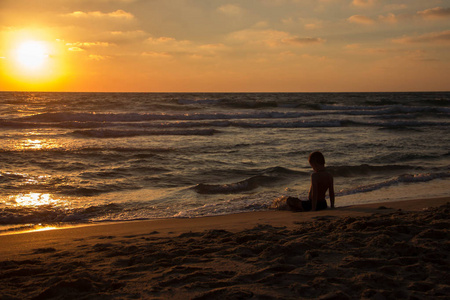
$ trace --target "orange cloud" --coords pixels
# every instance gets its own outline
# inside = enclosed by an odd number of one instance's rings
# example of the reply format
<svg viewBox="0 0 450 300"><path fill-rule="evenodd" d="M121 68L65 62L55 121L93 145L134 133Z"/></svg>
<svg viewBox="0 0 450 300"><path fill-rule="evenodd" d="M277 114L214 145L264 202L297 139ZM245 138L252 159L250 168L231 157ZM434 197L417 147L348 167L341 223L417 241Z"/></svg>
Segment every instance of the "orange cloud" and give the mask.
<svg viewBox="0 0 450 300"><path fill-rule="evenodd" d="M134 15L130 13L126 12L122 10L116 10L116 11L108 13L104 13L99 11L89 11L91 12L76 11L66 15L69 16L79 18L107 18L128 19L133 19Z"/></svg>
<svg viewBox="0 0 450 300"><path fill-rule="evenodd" d="M160 37L156 38L148 37L146 41L148 44L160 46L164 46L172 48L177 47L177 48L184 47L185 47L191 44L191 41L187 40L176 40L175 38L167 37Z"/></svg>
<svg viewBox="0 0 450 300"><path fill-rule="evenodd" d="M417 36L408 37L404 37L397 39L392 40L397 43L407 44L412 43L450 43L450 30L445 30L447 31L429 33Z"/></svg>
<svg viewBox="0 0 450 300"><path fill-rule="evenodd" d="M234 16L241 15L243 11L241 7L237 5L231 4L226 4L228 5L223 5L218 8L218 11L222 13L230 16Z"/></svg>
<svg viewBox="0 0 450 300"><path fill-rule="evenodd" d="M365 7L374 5L374 4L376 0L353 0L352 3L355 6L361 7Z"/></svg>
<svg viewBox="0 0 450 300"><path fill-rule="evenodd" d="M165 52L147 51L146 52L142 52L141 55L144 56L155 58L170 58L173 56L170 53L166 52Z"/></svg>
<svg viewBox="0 0 450 300"><path fill-rule="evenodd" d="M88 48L95 47L107 47L111 45L110 43L104 42L76 42L72 43L66 43L65 45L69 47L68 50L74 52L80 52L84 51Z"/></svg>
<svg viewBox="0 0 450 300"><path fill-rule="evenodd" d="M391 13L387 14L389 15L383 16L381 15L377 18L381 21L387 23L397 23L398 21L397 16L395 14Z"/></svg>
<svg viewBox="0 0 450 300"><path fill-rule="evenodd" d="M69 47L68 50L74 52L80 52L85 51L85 50L79 47Z"/></svg>
<svg viewBox="0 0 450 300"><path fill-rule="evenodd" d="M404 10L408 8L409 7L405 4L388 4L384 6L385 11L393 11Z"/></svg>
<svg viewBox="0 0 450 300"><path fill-rule="evenodd" d="M312 44L321 43L325 42L325 40L320 38L313 38L309 37L305 38L296 37L294 38L290 38L282 40L282 42L289 44L295 44L299 45Z"/></svg>
<svg viewBox="0 0 450 300"><path fill-rule="evenodd" d="M304 27L307 29L311 29L311 30L315 29L319 29L323 27L322 24L318 23L307 23L309 24L305 24Z"/></svg>
<svg viewBox="0 0 450 300"><path fill-rule="evenodd" d="M107 59L109 57L105 56L92 54L90 56L89 54L89 59L97 61L99 61Z"/></svg>
<svg viewBox="0 0 450 300"><path fill-rule="evenodd" d="M230 41L242 42L246 44L261 45L272 47L277 47L285 45L303 45L321 43L326 41L320 38L303 37L299 37L291 34L287 32L277 30L269 29L244 29L246 30L237 31L230 34L229 37Z"/></svg>
<svg viewBox="0 0 450 300"><path fill-rule="evenodd" d="M450 8L435 7L435 8L428 9L421 11L417 12L418 15L421 16L426 19L436 19L450 17Z"/></svg>
<svg viewBox="0 0 450 300"><path fill-rule="evenodd" d="M366 16L360 15L353 15L347 19L348 22L353 23L359 24L370 25L374 23L374 20Z"/></svg>
<svg viewBox="0 0 450 300"><path fill-rule="evenodd" d="M84 47L88 47L97 46L106 47L111 45L110 43L104 42L77 42L73 43L66 43L66 46Z"/></svg>
<svg viewBox="0 0 450 300"><path fill-rule="evenodd" d="M199 44L192 41L186 40L177 40L171 37L161 37L155 38L151 37L146 40L146 44L151 46L151 49L141 52L142 56L153 58L179 58L184 57L196 59L205 58L216 56L219 51L223 51L227 48L223 43L213 44Z"/></svg>

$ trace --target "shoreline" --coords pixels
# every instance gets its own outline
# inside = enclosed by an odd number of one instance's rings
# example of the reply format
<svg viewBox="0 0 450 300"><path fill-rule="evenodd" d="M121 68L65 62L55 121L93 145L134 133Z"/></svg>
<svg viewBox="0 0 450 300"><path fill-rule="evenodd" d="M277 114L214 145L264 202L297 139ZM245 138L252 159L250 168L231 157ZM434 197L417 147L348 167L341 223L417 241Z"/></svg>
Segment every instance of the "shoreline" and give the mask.
<svg viewBox="0 0 450 300"><path fill-rule="evenodd" d="M267 211L188 219L172 219L122 222L6 235L0 237L0 287L4 299L94 298L99 299L121 298L184 299L308 299L361 299L426 298L445 299L450 291L449 271L450 263L450 197L444 197L348 206L316 212Z"/></svg>
<svg viewBox="0 0 450 300"><path fill-rule="evenodd" d="M71 237L77 238L100 235L137 235L157 231L159 235L174 235L192 231L201 231L218 229L222 230L237 231L248 229L259 225L284 226L290 229L297 226L299 222L308 222L323 218L337 218L367 216L373 214L385 214L394 212L395 210L416 211L445 204L450 201L450 196L426 199L403 200L355 205L350 205L314 212L296 212L284 210L271 210L239 213L191 218L170 218L146 220L139 220L97 223L81 224L62 226L52 226L34 230L13 232L0 235L0 259L16 252L17 249L25 249L38 248L52 242L60 242ZM12 249L4 245L14 245ZM377 209L383 206L387 209ZM27 242L31 239L34 244Z"/></svg>

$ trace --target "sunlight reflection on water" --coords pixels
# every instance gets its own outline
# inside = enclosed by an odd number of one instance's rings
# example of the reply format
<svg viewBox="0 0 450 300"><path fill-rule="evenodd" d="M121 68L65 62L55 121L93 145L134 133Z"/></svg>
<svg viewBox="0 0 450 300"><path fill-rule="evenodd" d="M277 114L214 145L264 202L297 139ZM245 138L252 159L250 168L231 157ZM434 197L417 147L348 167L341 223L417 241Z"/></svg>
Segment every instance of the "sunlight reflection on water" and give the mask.
<svg viewBox="0 0 450 300"><path fill-rule="evenodd" d="M22 145L23 148L34 149L42 149L43 147L43 141L41 140L35 140L27 139Z"/></svg>
<svg viewBox="0 0 450 300"><path fill-rule="evenodd" d="M15 146L16 149L29 150L34 150L53 149L59 147L60 147L60 145L49 139L33 139L27 138L29 139L22 140L18 142Z"/></svg>
<svg viewBox="0 0 450 300"><path fill-rule="evenodd" d="M54 138L42 138L42 135L47 135L49 130L40 130L38 131L31 131L24 133L23 132L15 134L23 137L19 139L11 139L3 146L7 149L18 151L31 150L41 150L58 149L64 146Z"/></svg>
<svg viewBox="0 0 450 300"><path fill-rule="evenodd" d="M13 196L13 203L14 201L17 206L33 206L50 205L61 204L59 199L55 199L51 194L37 193L31 192L33 193L25 194L20 194Z"/></svg>
<svg viewBox="0 0 450 300"><path fill-rule="evenodd" d="M46 231L61 229L65 228L69 228L76 227L69 224L48 225L44 224L19 224L21 225L13 226L9 226L9 228L4 229L0 226L0 236L5 235L28 233Z"/></svg>

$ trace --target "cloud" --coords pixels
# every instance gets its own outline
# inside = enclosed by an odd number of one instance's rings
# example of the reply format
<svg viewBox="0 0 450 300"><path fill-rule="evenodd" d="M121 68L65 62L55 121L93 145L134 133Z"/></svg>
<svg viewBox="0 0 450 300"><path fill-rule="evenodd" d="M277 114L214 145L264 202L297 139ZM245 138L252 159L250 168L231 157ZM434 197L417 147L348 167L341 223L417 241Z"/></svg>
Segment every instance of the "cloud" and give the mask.
<svg viewBox="0 0 450 300"><path fill-rule="evenodd" d="M357 44L349 44L344 47L344 48L347 53L361 55L383 55L388 54L397 53L400 51L396 49L379 48L381 47L376 48L372 47L366 48L368 47L364 47L360 44L356 43Z"/></svg>
<svg viewBox="0 0 450 300"><path fill-rule="evenodd" d="M346 19L348 22L358 24L366 25L370 25L381 22L394 24L400 21L410 20L410 19L418 16L424 19L441 19L450 17L450 8L435 7L437 8L428 9L412 14L401 14L397 15L393 13L389 13L386 15L379 15L378 18L373 18L362 15L354 15Z"/></svg>
<svg viewBox="0 0 450 300"><path fill-rule="evenodd" d="M405 4L388 4L384 6L384 10L387 11L393 11L404 10L408 8L409 7Z"/></svg>
<svg viewBox="0 0 450 300"><path fill-rule="evenodd" d="M417 12L418 15L426 19L433 19L446 18L450 17L450 8L435 7L435 8L428 9L421 11Z"/></svg>
<svg viewBox="0 0 450 300"><path fill-rule="evenodd" d="M172 49L176 49L183 48L190 45L192 42L188 40L176 40L175 38L169 37L157 37L159 38L148 37L145 42L150 45L162 47Z"/></svg>
<svg viewBox="0 0 450 300"><path fill-rule="evenodd" d="M107 56L99 55L92 54L87 57L91 60L99 61L104 60L110 57Z"/></svg>
<svg viewBox="0 0 450 300"><path fill-rule="evenodd" d="M68 50L74 52L80 52L85 51L85 50L79 47L69 47Z"/></svg>
<svg viewBox="0 0 450 300"><path fill-rule="evenodd" d="M116 45L120 45L134 43L141 43L150 35L143 30L141 30L137 29L139 30L120 31L114 30L116 31L108 31L107 33L103 34L102 35L102 39L105 40L109 41L114 44Z"/></svg>
<svg viewBox="0 0 450 300"><path fill-rule="evenodd" d="M243 9L240 6L232 4L227 4L219 7L217 10L222 13L226 15L233 16L237 16L242 14L243 13Z"/></svg>
<svg viewBox="0 0 450 300"><path fill-rule="evenodd" d="M311 60L324 61L328 60L328 57L326 56L320 56L308 54L302 54L301 57L305 59Z"/></svg>
<svg viewBox="0 0 450 300"><path fill-rule="evenodd" d="M154 58L171 58L172 56L173 55L167 52L148 51L146 51L144 52L142 52L141 55L144 56Z"/></svg>
<svg viewBox="0 0 450 300"><path fill-rule="evenodd" d="M352 3L355 6L360 7L364 7L373 6L376 0L353 0Z"/></svg>
<svg viewBox="0 0 450 300"><path fill-rule="evenodd" d="M345 49L348 50L356 50L360 48L361 46L360 44L356 43L354 44L349 44L345 46Z"/></svg>
<svg viewBox="0 0 450 300"><path fill-rule="evenodd" d="M302 45L311 44L324 43L325 41L324 39L318 38L310 38L312 37L302 38L296 37L294 38L290 38L282 40L282 42L289 44L293 44Z"/></svg>
<svg viewBox="0 0 450 300"><path fill-rule="evenodd" d="M417 61L438 61L439 59L431 57L429 55L426 51L422 50L411 50L408 48L376 48L368 47L370 48L363 47L359 44L349 44L344 47L345 52L352 55L357 55L370 57L374 58L374 56L380 59L387 59Z"/></svg>
<svg viewBox="0 0 450 300"><path fill-rule="evenodd" d="M308 23L304 25L305 29L307 29L311 30L323 28L323 22L321 21L316 21L318 22Z"/></svg>
<svg viewBox="0 0 450 300"><path fill-rule="evenodd" d="M450 30L445 30L447 31L429 33L417 36L408 37L404 37L392 40L395 41L393 42L405 44L416 43L450 43Z"/></svg>
<svg viewBox="0 0 450 300"><path fill-rule="evenodd" d="M111 3L127 3L125 4L136 2L139 0L96 0L100 2Z"/></svg>
<svg viewBox="0 0 450 300"><path fill-rule="evenodd" d="M112 44L105 42L76 42L72 43L65 43L65 45L69 47L68 50L74 52L80 52L84 51L88 48L95 47L107 47L112 45Z"/></svg>
<svg viewBox="0 0 450 300"><path fill-rule="evenodd" d="M250 44L258 46L278 47L288 45L298 45L316 44L325 42L325 40L319 38L305 37L299 37L283 31L268 29L244 29L246 30L237 31L229 34L228 39L232 42L236 42L246 44Z"/></svg>
<svg viewBox="0 0 450 300"><path fill-rule="evenodd" d="M170 37L151 37L146 40L146 44L150 47L148 50L141 52L141 55L150 58L183 58L198 59L209 58L217 56L219 52L222 52L228 48L225 45L220 43L216 44L201 44L193 42L189 40L180 40Z"/></svg>
<svg viewBox="0 0 450 300"><path fill-rule="evenodd" d="M113 44L106 42L68 42L64 45L68 47L67 49L72 52L82 52L94 47L108 47L113 45ZM94 58L89 57L92 59ZM95 60L100 60L98 59L97 59Z"/></svg>
<svg viewBox="0 0 450 300"><path fill-rule="evenodd" d="M106 47L111 45L110 43L104 42L77 42L73 43L66 43L66 46L83 47L90 47L97 46Z"/></svg>
<svg viewBox="0 0 450 300"><path fill-rule="evenodd" d="M146 35L145 31L141 30L135 30L133 31L112 31L109 33L113 36L122 37L126 36L127 37L131 36L134 37L141 37Z"/></svg>
<svg viewBox="0 0 450 300"><path fill-rule="evenodd" d="M380 22L393 24L402 21L407 21L413 18L418 16L424 19L441 19L450 17L450 8L445 8L438 7L434 8L428 9L412 14L402 14L396 15L393 13L389 13L386 15L379 15L377 19L368 17L363 15L353 15L346 20L351 23L369 25L376 23L380 23Z"/></svg>
<svg viewBox="0 0 450 300"><path fill-rule="evenodd" d="M395 14L391 13L387 14L389 15L384 16L380 15L378 18L381 22L390 23L397 23L398 21L397 16Z"/></svg>
<svg viewBox="0 0 450 300"><path fill-rule="evenodd" d="M78 18L107 18L122 19L129 20L134 19L134 15L132 14L119 9L119 10L114 11L109 13L105 13L98 11L82 12L84 11L76 11L72 13L65 15L68 16Z"/></svg>
<svg viewBox="0 0 450 300"><path fill-rule="evenodd" d="M224 44L220 43L216 44L208 44L200 45L199 48L208 51L213 51L222 50L226 48L226 46Z"/></svg>
<svg viewBox="0 0 450 300"><path fill-rule="evenodd" d="M374 23L375 21L372 19L366 16L360 15L353 15L347 19L348 22L353 23L359 24L370 25Z"/></svg>

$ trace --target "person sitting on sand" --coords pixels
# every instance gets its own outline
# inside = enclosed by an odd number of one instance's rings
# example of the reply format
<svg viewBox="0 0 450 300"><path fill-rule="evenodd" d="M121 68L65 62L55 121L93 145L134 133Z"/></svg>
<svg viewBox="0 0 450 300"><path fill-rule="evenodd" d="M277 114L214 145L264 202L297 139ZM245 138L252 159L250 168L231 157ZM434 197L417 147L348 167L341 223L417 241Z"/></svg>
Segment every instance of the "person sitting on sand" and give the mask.
<svg viewBox="0 0 450 300"><path fill-rule="evenodd" d="M325 199L326 192L329 191L330 206L334 209L335 196L334 191L333 176L325 170L325 160L323 154L318 151L311 153L308 160L314 172L311 176L311 184L307 201L301 201L300 199L292 197L288 197L286 201L288 206L293 210L298 211L307 211L314 210L312 211L322 210L327 208L327 203Z"/></svg>

